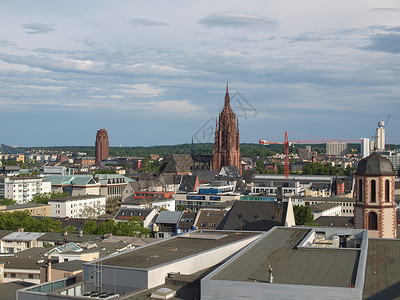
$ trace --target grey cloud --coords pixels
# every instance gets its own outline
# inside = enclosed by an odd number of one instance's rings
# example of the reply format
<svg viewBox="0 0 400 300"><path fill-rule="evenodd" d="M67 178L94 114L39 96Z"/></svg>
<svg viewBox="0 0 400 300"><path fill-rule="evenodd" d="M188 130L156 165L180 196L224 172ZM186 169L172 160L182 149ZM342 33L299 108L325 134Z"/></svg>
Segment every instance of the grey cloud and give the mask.
<svg viewBox="0 0 400 300"><path fill-rule="evenodd" d="M323 40L323 38L311 35L312 34L306 33L302 33L290 41L290 43L301 42L317 42L321 40Z"/></svg>
<svg viewBox="0 0 400 300"><path fill-rule="evenodd" d="M392 54L400 53L400 34L390 33L392 34L376 34L372 36L371 37L371 41L369 45L360 48L365 50L380 51L388 53L394 53Z"/></svg>
<svg viewBox="0 0 400 300"><path fill-rule="evenodd" d="M270 18L240 13L228 12L222 12L218 13L210 14L197 22L207 27L232 27L234 28L246 26L256 26L269 27L273 27L277 25L276 21Z"/></svg>
<svg viewBox="0 0 400 300"><path fill-rule="evenodd" d="M134 26L160 26L169 25L166 23L160 22L147 19L138 18L134 18L131 20L131 24Z"/></svg>
<svg viewBox="0 0 400 300"><path fill-rule="evenodd" d="M29 34L43 34L48 33L52 31L56 30L54 25L50 24L36 23L26 23L28 24L24 24L21 26L29 31L25 31Z"/></svg>

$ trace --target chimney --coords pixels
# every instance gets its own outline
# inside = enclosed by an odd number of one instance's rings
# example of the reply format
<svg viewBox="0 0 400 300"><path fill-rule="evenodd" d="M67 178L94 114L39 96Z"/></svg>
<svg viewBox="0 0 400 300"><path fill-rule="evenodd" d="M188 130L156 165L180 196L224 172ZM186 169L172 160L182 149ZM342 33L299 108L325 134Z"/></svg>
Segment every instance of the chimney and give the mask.
<svg viewBox="0 0 400 300"><path fill-rule="evenodd" d="M269 266L269 271L268 269L269 273L268 282L271 283L273 283L273 275L272 274L273 270L271 266Z"/></svg>
<svg viewBox="0 0 400 300"><path fill-rule="evenodd" d="M51 275L52 271L51 260L51 254L49 254L47 258L47 282L48 282L52 281L52 277Z"/></svg>

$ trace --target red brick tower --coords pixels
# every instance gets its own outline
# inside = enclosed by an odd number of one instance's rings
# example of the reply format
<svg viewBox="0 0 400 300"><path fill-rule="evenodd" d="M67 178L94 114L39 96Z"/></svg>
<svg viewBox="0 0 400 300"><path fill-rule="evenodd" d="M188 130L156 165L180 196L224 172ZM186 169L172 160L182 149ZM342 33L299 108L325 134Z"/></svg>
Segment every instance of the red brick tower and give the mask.
<svg viewBox="0 0 400 300"><path fill-rule="evenodd" d="M105 129L101 129L97 131L95 146L95 165L97 166L101 166L101 160L109 158L109 143L107 131Z"/></svg>
<svg viewBox="0 0 400 300"><path fill-rule="evenodd" d="M230 99L228 89L228 84L227 82L224 107L222 111L219 115L219 124L217 120L215 134L215 145L213 153L213 170L220 171L223 166L237 166L241 174L242 171L241 158L239 140L239 127L238 122L235 114L232 110L230 106Z"/></svg>
<svg viewBox="0 0 400 300"><path fill-rule="evenodd" d="M395 191L395 174L391 162L375 152L359 162L355 178L356 203L355 206L355 228L360 229L368 229L369 237L390 238L396 238L396 218Z"/></svg>

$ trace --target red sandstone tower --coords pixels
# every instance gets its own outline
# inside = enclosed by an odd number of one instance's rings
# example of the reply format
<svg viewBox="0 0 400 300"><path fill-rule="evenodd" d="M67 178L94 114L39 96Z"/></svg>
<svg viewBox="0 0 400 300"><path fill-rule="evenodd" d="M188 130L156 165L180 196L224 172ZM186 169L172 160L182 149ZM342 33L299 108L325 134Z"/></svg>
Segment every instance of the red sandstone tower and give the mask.
<svg viewBox="0 0 400 300"><path fill-rule="evenodd" d="M355 178L355 190L357 194L355 208L355 228L360 229L368 229L369 237L380 238L396 238L396 218L395 191L395 174L391 162L387 159L374 152L374 153L363 159L358 163L358 167Z"/></svg>
<svg viewBox="0 0 400 300"><path fill-rule="evenodd" d="M97 131L95 146L95 165L97 166L101 166L101 160L109 158L109 143L107 131L105 129L101 129Z"/></svg>
<svg viewBox="0 0 400 300"><path fill-rule="evenodd" d="M222 111L219 115L219 124L217 120L215 134L215 145L213 153L213 170L220 171L223 166L237 166L240 172L242 172L241 159L240 147L239 142L239 127L238 122L235 114L232 110L230 106L230 99L228 89L228 83L227 83L224 107Z"/></svg>

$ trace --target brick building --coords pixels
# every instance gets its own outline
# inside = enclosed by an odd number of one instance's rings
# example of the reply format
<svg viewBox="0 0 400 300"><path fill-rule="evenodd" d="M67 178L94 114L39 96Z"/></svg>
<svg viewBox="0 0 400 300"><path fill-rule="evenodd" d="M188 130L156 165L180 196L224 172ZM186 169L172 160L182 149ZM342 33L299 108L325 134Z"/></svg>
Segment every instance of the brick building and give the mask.
<svg viewBox="0 0 400 300"><path fill-rule="evenodd" d="M105 129L101 129L97 131L95 146L95 165L97 166L101 166L101 162L103 159L107 159L109 156L109 143L107 131Z"/></svg>

